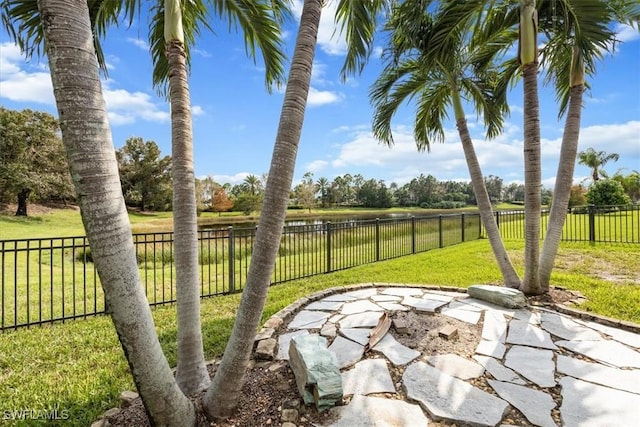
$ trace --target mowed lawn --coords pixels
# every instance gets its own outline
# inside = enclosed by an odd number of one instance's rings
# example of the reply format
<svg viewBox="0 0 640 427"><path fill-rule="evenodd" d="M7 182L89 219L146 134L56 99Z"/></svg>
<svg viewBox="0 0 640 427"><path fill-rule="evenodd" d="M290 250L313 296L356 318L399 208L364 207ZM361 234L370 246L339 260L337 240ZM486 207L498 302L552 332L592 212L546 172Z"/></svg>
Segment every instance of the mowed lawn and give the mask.
<svg viewBox="0 0 640 427"><path fill-rule="evenodd" d="M133 389L133 384L113 327L108 316L99 316L90 319L0 333L0 411L37 410L56 410L69 418L46 423L48 425L89 426L104 410L117 405L117 397L122 390ZM270 289L263 320L297 299L321 289L359 283L403 283L467 287L476 283L500 283L500 276L487 240L483 239L436 250L277 285ZM580 308L602 315L640 323L640 246L629 244L608 244L568 243L561 246L552 278L552 284L581 292L589 300ZM236 294L202 300L202 317L205 351L208 359L220 357L230 334L240 295ZM176 332L175 305L152 309L156 327L164 351L171 365L176 365ZM507 247L518 270L522 273L524 243L519 241L507 241ZM33 420L15 425L38 425ZM39 227L44 220L33 219L34 224Z"/></svg>

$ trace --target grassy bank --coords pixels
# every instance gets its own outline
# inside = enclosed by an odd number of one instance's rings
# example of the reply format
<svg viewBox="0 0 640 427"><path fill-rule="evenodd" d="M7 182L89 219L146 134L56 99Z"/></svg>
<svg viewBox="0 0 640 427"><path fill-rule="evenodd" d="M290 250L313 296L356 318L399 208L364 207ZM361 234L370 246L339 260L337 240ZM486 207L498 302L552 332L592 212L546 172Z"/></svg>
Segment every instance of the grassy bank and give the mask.
<svg viewBox="0 0 640 427"><path fill-rule="evenodd" d="M119 392L133 387L128 369L109 318L102 316L64 324L0 333L0 410L55 409L68 410L69 420L60 420L59 425L87 426L104 410L116 405ZM441 285L466 287L474 283L499 283L500 276L487 241L480 240L424 253L282 284L271 288L263 320L297 299L318 290L336 286L367 282L382 283L387 282ZM640 260L637 256L637 245L590 245L574 243L562 245L552 283L582 292L589 300L582 308L599 314L640 323ZM205 299L202 303L202 321L207 358L220 357L231 331L235 311L239 301L239 294ZM164 352L172 366L176 364L176 323L174 305L152 310ZM506 242L518 270L522 272L523 242Z"/></svg>

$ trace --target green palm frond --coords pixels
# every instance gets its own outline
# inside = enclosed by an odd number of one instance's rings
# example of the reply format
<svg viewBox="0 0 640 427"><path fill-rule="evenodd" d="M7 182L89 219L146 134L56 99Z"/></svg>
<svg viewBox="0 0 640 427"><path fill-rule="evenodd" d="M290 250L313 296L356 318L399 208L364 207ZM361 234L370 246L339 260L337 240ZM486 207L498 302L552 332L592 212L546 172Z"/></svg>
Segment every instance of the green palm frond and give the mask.
<svg viewBox="0 0 640 427"><path fill-rule="evenodd" d="M449 83L443 79L435 79L433 74L428 88L423 88L421 95L417 103L415 124L414 127L414 136L417 146L420 151L430 151L431 142L438 142L443 143L445 138L443 123L448 117L448 108L451 103L452 89Z"/></svg>
<svg viewBox="0 0 640 427"><path fill-rule="evenodd" d="M345 34L347 45L347 52L344 64L341 70L341 77L344 81L348 76L362 71L369 57L373 47L373 40L377 25L379 14L387 11L393 2L392 0L339 0L336 11L335 19L340 28L340 32Z"/></svg>

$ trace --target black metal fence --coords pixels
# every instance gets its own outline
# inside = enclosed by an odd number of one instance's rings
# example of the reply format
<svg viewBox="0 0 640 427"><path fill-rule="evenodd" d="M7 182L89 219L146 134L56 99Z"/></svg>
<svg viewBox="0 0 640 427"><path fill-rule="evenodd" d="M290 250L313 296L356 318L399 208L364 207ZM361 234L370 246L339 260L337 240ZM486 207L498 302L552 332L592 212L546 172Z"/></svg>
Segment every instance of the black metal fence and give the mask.
<svg viewBox="0 0 640 427"><path fill-rule="evenodd" d="M285 227L271 281L273 284L349 268L369 263L426 251L480 238L482 233L481 222L478 213L458 213L449 215L356 221L315 223ZM94 266L86 237L67 237L63 238L0 240L0 330L4 330L87 317L105 312L104 295ZM230 228L203 230L199 232L200 296L205 297L241 291L246 280L256 228ZM137 234L133 235L142 284L151 306L175 302L175 271L172 232Z"/></svg>
<svg viewBox="0 0 640 427"><path fill-rule="evenodd" d="M640 205L612 206L596 206L590 205L570 208L565 221L562 234L562 241L602 243L640 243ZM504 210L495 212L497 222L503 239L510 240L524 240L524 210ZM542 213L541 220L541 238L543 238L547 228L549 216L549 210L545 209Z"/></svg>

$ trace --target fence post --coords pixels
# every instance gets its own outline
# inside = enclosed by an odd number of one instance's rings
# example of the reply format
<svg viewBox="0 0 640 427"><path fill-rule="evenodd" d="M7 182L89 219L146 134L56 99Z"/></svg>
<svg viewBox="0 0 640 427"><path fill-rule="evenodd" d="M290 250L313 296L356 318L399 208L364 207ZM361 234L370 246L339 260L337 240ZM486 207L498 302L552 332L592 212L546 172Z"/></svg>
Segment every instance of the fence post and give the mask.
<svg viewBox="0 0 640 427"><path fill-rule="evenodd" d="M376 217L375 224L375 250L376 262L380 260L380 232L379 228L380 224L380 219Z"/></svg>
<svg viewBox="0 0 640 427"><path fill-rule="evenodd" d="M461 213L461 242L465 242L465 214L463 213Z"/></svg>
<svg viewBox="0 0 640 427"><path fill-rule="evenodd" d="M332 271L331 266L331 221L327 221L326 224L326 237L327 235L326 244L327 248L326 249L326 272L328 273Z"/></svg>
<svg viewBox="0 0 640 427"><path fill-rule="evenodd" d="M500 211L496 211L495 214L497 228L501 227L500 226Z"/></svg>
<svg viewBox="0 0 640 427"><path fill-rule="evenodd" d="M411 245L411 253L414 254L416 253L416 231L415 216L411 216L411 238L412 236Z"/></svg>
<svg viewBox="0 0 640 427"><path fill-rule="evenodd" d="M229 257L228 261L229 273L229 292L235 292L235 266L234 235L234 231L231 225L228 229L228 236L229 240L228 245L228 249Z"/></svg>
<svg viewBox="0 0 640 427"><path fill-rule="evenodd" d="M589 219L589 241L591 242L595 242L596 238L595 237L595 205L588 205Z"/></svg>
<svg viewBox="0 0 640 427"><path fill-rule="evenodd" d="M439 238L439 248L443 248L443 228L442 223L443 223L442 219L443 217L441 213L438 217Z"/></svg>

